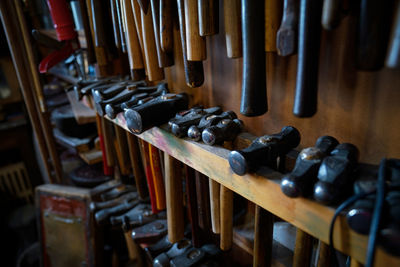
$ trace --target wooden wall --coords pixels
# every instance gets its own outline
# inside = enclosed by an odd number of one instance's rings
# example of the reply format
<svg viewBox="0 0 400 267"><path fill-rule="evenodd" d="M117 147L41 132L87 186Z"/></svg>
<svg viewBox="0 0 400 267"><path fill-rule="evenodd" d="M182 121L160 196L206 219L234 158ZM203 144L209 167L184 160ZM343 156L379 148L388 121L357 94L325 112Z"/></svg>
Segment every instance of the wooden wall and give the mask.
<svg viewBox="0 0 400 267"><path fill-rule="evenodd" d="M185 91L190 94L192 104L202 104L207 107L217 105L221 106L225 110L234 110L244 122L246 131L256 135L261 135L279 132L283 126L290 125L295 127L301 132L302 140L299 148L312 146L320 135L331 135L335 137L341 142L352 142L360 149L360 161L369 163L378 164L382 157L400 157L400 71L386 69L376 72L357 72L354 66L355 18L349 16L344 19L339 28L331 32L323 31L322 36L320 55L318 113L311 118L297 118L292 114L292 110L296 78L297 56L284 58L272 53L266 53L267 67L267 90L269 110L265 115L253 118L249 118L239 115L241 87L242 59L228 59L226 55L222 1L220 1L220 34L207 38L207 59L204 63L205 81L202 87L193 89L186 86L185 81L178 27L175 27L175 66L166 69L166 75L170 88L177 92Z"/></svg>

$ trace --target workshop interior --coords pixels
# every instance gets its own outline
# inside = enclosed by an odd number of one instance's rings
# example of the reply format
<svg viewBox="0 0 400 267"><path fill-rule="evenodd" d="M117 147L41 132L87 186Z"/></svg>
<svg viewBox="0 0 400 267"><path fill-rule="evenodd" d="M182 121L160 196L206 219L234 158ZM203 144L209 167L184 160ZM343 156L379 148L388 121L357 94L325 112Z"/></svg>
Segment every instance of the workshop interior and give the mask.
<svg viewBox="0 0 400 267"><path fill-rule="evenodd" d="M0 5L0 213L0 266L35 267L189 267L246 266L299 267L400 267L400 0L37 0L1 0Z"/></svg>

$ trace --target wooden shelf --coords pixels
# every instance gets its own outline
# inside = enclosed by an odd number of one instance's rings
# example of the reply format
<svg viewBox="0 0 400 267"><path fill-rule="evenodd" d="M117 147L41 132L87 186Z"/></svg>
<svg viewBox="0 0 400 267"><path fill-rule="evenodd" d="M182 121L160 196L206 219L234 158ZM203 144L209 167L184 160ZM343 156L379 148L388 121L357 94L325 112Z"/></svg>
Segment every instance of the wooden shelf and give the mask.
<svg viewBox="0 0 400 267"><path fill-rule="evenodd" d="M256 174L247 174L243 176L238 176L231 171L228 161L229 150L219 147L208 146L201 142L196 142L186 139L177 138L162 127L154 127L137 136L148 142L177 159L232 190L238 194L260 206L325 243L329 243L329 225L334 213L334 208L322 205L310 199L300 198L290 198L283 194L280 188L281 173L265 168ZM361 263L365 262L368 238L352 231L347 225L345 218L341 215L335 224L334 239L336 249L352 257ZM400 266L400 259L388 254L378 247L376 253L375 266ZM128 131L122 112L113 120L109 119ZM250 139L249 134L243 133L238 139Z"/></svg>

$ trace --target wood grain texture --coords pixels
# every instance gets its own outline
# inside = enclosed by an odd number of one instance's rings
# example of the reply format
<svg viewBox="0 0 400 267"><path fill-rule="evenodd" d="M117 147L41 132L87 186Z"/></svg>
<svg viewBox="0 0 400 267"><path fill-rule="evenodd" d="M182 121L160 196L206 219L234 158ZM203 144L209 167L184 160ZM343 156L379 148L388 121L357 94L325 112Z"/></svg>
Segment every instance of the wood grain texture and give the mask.
<svg viewBox="0 0 400 267"><path fill-rule="evenodd" d="M220 184L213 180L213 179L209 178L210 201L210 207L211 219L212 231L217 234L221 233L220 232Z"/></svg>
<svg viewBox="0 0 400 267"><path fill-rule="evenodd" d="M156 45L153 27L152 12L148 12L146 15L141 9L141 15L143 43L144 54L146 65L146 70L149 81L158 81L164 79L164 70L159 67L158 62L157 50Z"/></svg>
<svg viewBox="0 0 400 267"><path fill-rule="evenodd" d="M179 242L184 236L184 228L183 207L182 202L183 204L182 182L180 174L178 170L179 162L171 156L166 153L164 154L165 170L166 196L167 215L168 231L168 238L171 243Z"/></svg>
<svg viewBox="0 0 400 267"><path fill-rule="evenodd" d="M260 266L271 266L272 260L273 233L273 229L274 219L272 214L261 207L256 205L255 209L254 234L253 259L253 266L257 267Z"/></svg>
<svg viewBox="0 0 400 267"><path fill-rule="evenodd" d="M278 29L279 28L282 15L282 1L280 0L265 0L265 51L268 52L275 52L277 51L276 44L276 37Z"/></svg>
<svg viewBox="0 0 400 267"><path fill-rule="evenodd" d="M317 267L330 267L332 261L330 248L327 244L321 241L319 241L319 251L318 258Z"/></svg>
<svg viewBox="0 0 400 267"><path fill-rule="evenodd" d="M225 251L230 250L232 246L233 232L233 192L228 188L222 185L220 187L220 245L220 250Z"/></svg>
<svg viewBox="0 0 400 267"><path fill-rule="evenodd" d="M186 31L186 43L187 59L190 61L204 61L207 57L205 38L199 35L199 31L198 8L196 0L184 0L185 19Z"/></svg>
<svg viewBox="0 0 400 267"><path fill-rule="evenodd" d="M183 55L177 60L175 57L175 62L179 63L183 59L184 78L186 82L185 86L193 88L199 87L203 84L204 80L204 76L203 65L202 61L188 61L187 55L186 42L186 23L184 7L184 0L177 0L177 6L179 21L179 32L181 47L175 47L175 51L179 51ZM177 44L176 40L173 44ZM175 74L179 75L179 72ZM176 53L175 55L180 54Z"/></svg>
<svg viewBox="0 0 400 267"><path fill-rule="evenodd" d="M172 0L159 0L160 6L159 20L160 36L160 45L163 52L169 53L173 52L173 42L174 44L173 35L173 25L174 21L173 20L175 12L173 9L174 6Z"/></svg>
<svg viewBox="0 0 400 267"><path fill-rule="evenodd" d="M242 42L241 21L241 17L240 0L223 0L224 24L225 30L226 46L227 54L228 58L237 58L242 57Z"/></svg>
<svg viewBox="0 0 400 267"><path fill-rule="evenodd" d="M198 8L199 28L199 32L200 36L208 36L216 34L219 32L219 1L217 0L198 0Z"/></svg>
<svg viewBox="0 0 400 267"><path fill-rule="evenodd" d="M129 175L131 172L131 166L129 156L129 151L128 149L126 137L125 130L118 126L114 124L115 139L116 139L117 146L119 153L117 154L120 154L119 159L120 170L122 175Z"/></svg>
<svg viewBox="0 0 400 267"><path fill-rule="evenodd" d="M160 68L169 67L173 65L174 64L174 60L173 55L171 52L164 52L161 47L160 22L160 5L159 0L150 0L151 9L153 25L154 34L158 60L158 65Z"/></svg>
<svg viewBox="0 0 400 267"><path fill-rule="evenodd" d="M297 229L295 247L293 259L293 267L295 267L310 266L313 247L313 238L305 232L300 229Z"/></svg>
<svg viewBox="0 0 400 267"><path fill-rule="evenodd" d="M129 62L131 70L143 69L144 67L142 53L137 33L136 28L135 20L133 15L133 11L130 0L123 0L125 7L123 11L125 20L126 30L127 49L128 53Z"/></svg>
<svg viewBox="0 0 400 267"><path fill-rule="evenodd" d="M150 143L149 146L149 153L151 170L153 175L154 191L155 191L157 207L158 210L164 210L166 207L165 193L164 180L162 172L161 161L158 149L152 145Z"/></svg>
<svg viewBox="0 0 400 267"><path fill-rule="evenodd" d="M127 131L126 130L126 135L129 152L129 155L133 171L133 175L135 180L135 184L140 198L145 199L148 194L146 186L145 174L141 163L140 152L138 145L138 141L136 136Z"/></svg>

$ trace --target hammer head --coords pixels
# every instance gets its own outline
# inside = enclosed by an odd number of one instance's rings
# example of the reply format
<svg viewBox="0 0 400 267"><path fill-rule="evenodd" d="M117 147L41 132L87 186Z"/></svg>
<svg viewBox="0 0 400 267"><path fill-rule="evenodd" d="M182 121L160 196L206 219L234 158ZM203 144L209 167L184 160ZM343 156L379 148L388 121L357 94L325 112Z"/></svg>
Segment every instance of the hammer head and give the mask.
<svg viewBox="0 0 400 267"><path fill-rule="evenodd" d="M286 127L282 128L281 132L276 134L262 136L254 140L249 147L242 150L232 151L229 156L229 161L231 169L238 175L243 175L249 171L253 171L262 165L271 167L272 168L276 168L276 159L285 155L299 144L300 140L300 134L296 128L287 125Z"/></svg>
<svg viewBox="0 0 400 267"><path fill-rule="evenodd" d="M202 133L202 139L205 144L211 145L220 144L226 141L233 141L242 129L243 125L243 121L236 119L232 120L228 119L225 119L220 121L217 125L206 128Z"/></svg>

